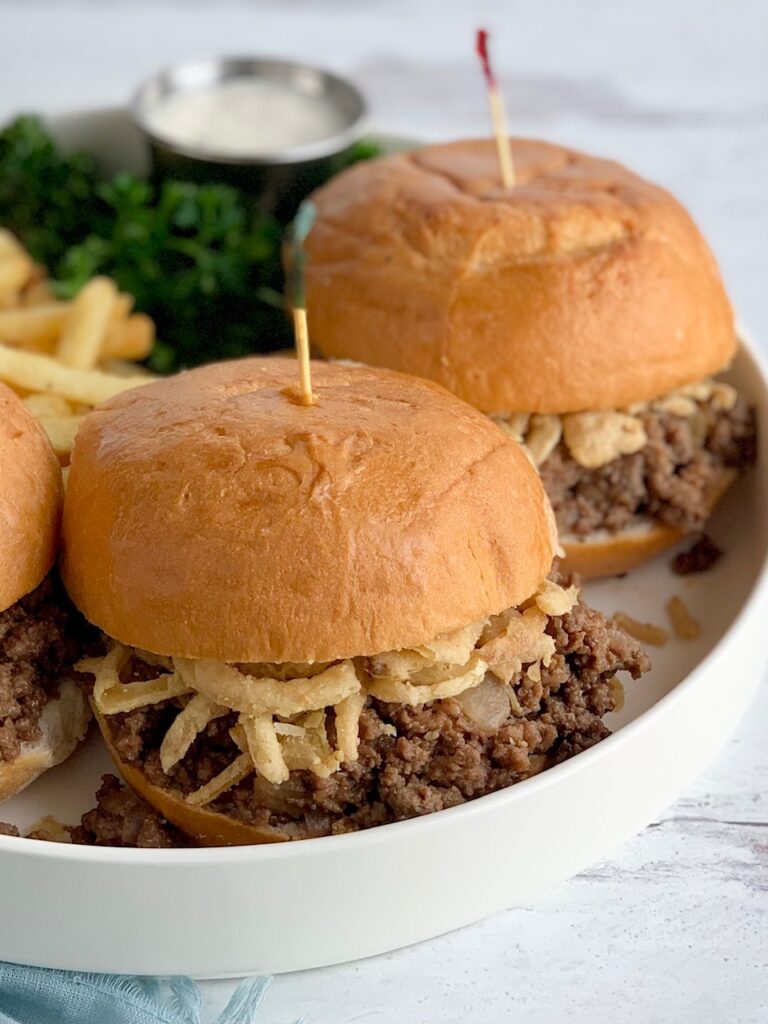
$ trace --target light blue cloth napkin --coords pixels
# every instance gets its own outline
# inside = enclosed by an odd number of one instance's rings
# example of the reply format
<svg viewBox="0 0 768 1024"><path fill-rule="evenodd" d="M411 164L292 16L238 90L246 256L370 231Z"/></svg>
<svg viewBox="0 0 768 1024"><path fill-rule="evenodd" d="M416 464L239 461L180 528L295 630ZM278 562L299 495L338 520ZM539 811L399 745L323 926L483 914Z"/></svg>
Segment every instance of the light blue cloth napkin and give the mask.
<svg viewBox="0 0 768 1024"><path fill-rule="evenodd" d="M0 1024L199 1024L203 1007L203 1000L198 986L189 978L179 977L165 979L79 973L42 969L0 962ZM258 1008L271 981L271 977L257 977L241 982L214 1024L256 1024Z"/></svg>

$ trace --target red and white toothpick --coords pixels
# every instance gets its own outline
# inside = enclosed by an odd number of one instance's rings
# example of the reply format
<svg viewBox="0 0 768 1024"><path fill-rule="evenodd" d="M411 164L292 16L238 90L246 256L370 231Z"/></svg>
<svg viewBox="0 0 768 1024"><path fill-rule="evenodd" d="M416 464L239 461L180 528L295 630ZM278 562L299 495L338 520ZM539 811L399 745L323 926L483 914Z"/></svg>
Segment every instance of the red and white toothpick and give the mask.
<svg viewBox="0 0 768 1024"><path fill-rule="evenodd" d="M515 175L511 144L506 127L506 118L503 99L491 67L488 49L488 31L479 29L476 36L476 51L480 59L487 88L492 125L497 147L502 183L504 188L511 189L515 186Z"/></svg>

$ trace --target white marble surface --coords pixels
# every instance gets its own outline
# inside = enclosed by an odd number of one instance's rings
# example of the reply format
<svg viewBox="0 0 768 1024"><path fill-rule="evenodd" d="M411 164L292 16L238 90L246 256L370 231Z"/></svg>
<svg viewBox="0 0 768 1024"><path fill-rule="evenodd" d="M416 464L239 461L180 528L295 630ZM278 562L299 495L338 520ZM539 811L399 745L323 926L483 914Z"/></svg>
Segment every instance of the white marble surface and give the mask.
<svg viewBox="0 0 768 1024"><path fill-rule="evenodd" d="M717 252L736 305L758 338L768 339L768 197L768 5L762 0L603 0L463 3L452 0L275 0L271 2L166 0L105 2L0 0L0 118L21 109L56 110L123 101L138 80L170 60L197 54L258 51L308 58L354 76L370 95L377 125L403 133L443 138L486 131L486 112L470 38L478 22L494 30L493 48L515 129L617 157L673 189L692 210ZM277 978L258 1018L265 1024L286 1024L303 1015L314 1024L385 1021L389 1024L491 1024L524 1019L532 1024L605 1020L615 1024L764 1024L768 1015L768 690L765 686L740 728L709 772L660 820L604 862L533 902L431 943L363 963ZM222 1003L232 983L206 983L209 1017Z"/></svg>

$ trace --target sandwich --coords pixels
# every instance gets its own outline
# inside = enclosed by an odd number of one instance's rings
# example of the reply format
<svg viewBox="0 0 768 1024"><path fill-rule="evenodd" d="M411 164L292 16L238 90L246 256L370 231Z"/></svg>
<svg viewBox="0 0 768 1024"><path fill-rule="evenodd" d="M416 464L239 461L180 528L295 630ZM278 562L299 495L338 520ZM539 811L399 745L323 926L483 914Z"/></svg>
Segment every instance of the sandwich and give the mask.
<svg viewBox="0 0 768 1024"><path fill-rule="evenodd" d="M66 759L85 735L91 715L87 700L74 678L72 665L82 655L82 633L79 617L72 609L53 569L58 547L63 491L60 466L46 435L15 393L0 383L0 619L0 801L14 795L48 769Z"/></svg>
<svg viewBox="0 0 768 1024"><path fill-rule="evenodd" d="M550 578L557 542L551 511L538 476L523 452L492 421L433 383L382 370L313 363L314 406L301 405L294 388L296 361L275 357L214 364L144 386L107 402L85 420L74 445L64 510L62 576L73 603L104 635L104 652L77 665L92 681L92 703L108 748L127 785L196 843L215 845L273 842L343 833L440 810L510 785L584 749L609 734L604 718L622 704L621 671L636 677L649 667L642 649L613 623L580 602L576 586Z"/></svg>
<svg viewBox="0 0 768 1024"><path fill-rule="evenodd" d="M525 446L539 470L553 506L569 568L587 576L621 573L703 526L719 498L739 472L755 459L755 423L752 409L731 385L717 378L738 350L732 312L713 256L689 215L670 194L615 163L542 142L514 139L517 182L512 190L501 189L493 140L461 141L370 161L345 171L312 195L318 218L307 240L307 305L314 346L326 357L391 368L435 380L489 416Z"/></svg>

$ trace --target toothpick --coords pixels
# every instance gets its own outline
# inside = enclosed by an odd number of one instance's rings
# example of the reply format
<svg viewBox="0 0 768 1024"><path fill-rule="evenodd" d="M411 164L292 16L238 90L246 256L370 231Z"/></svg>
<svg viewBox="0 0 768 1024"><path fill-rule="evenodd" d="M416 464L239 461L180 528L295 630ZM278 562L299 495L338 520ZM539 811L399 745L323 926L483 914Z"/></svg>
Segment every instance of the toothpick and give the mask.
<svg viewBox="0 0 768 1024"><path fill-rule="evenodd" d="M505 111L503 98L498 89L494 89L489 92L489 103L493 129L496 141L502 181L504 188L511 190L515 184L515 173L510 140L507 133Z"/></svg>
<svg viewBox="0 0 768 1024"><path fill-rule="evenodd" d="M315 220L316 208L311 202L306 201L300 206L293 224L292 235L293 275L293 320L296 351L299 367L300 397L301 403L306 406L316 404L312 389L310 353L304 283L306 257L304 242Z"/></svg>
<svg viewBox="0 0 768 1024"><path fill-rule="evenodd" d="M480 59L488 93L488 98L493 130L496 142L502 183L505 189L512 189L515 184L515 175L511 144L507 130L504 102L491 67L488 49L488 31L479 29L476 38L476 51Z"/></svg>
<svg viewBox="0 0 768 1024"><path fill-rule="evenodd" d="M293 307L293 318L296 352L299 365L300 387L300 393L301 403L306 406L312 406L315 402L311 380L311 369L308 332L306 309L302 307Z"/></svg>

